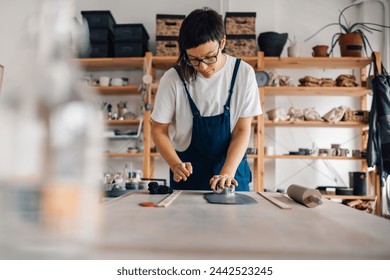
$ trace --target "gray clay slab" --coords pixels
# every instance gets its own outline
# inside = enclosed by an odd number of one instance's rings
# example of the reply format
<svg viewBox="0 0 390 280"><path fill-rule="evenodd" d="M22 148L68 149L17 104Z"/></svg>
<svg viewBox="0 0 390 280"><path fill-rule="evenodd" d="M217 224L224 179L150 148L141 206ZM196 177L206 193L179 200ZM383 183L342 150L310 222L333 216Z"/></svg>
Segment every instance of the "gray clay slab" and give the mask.
<svg viewBox="0 0 390 280"><path fill-rule="evenodd" d="M247 195L238 193L227 193L229 194L222 193L222 194L212 192L214 193L205 193L204 196L206 200L210 203L219 204L256 204L257 202L255 199Z"/></svg>

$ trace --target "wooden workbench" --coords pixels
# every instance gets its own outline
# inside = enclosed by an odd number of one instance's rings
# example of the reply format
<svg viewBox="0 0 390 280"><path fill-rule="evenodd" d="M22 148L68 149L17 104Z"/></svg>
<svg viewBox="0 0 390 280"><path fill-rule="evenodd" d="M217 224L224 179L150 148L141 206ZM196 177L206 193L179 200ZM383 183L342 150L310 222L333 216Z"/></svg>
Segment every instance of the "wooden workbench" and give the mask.
<svg viewBox="0 0 390 280"><path fill-rule="evenodd" d="M259 204L245 205L231 205L209 204L204 198L202 192L194 192L184 191L168 208L142 207L137 204L145 201L160 202L166 195L151 195L147 192L134 193L105 203L106 221L104 232L104 239L94 257L101 259L390 259L390 221L325 199L323 204L315 208L307 208L278 193L274 196L293 208L282 210L255 192L245 193L256 199Z"/></svg>

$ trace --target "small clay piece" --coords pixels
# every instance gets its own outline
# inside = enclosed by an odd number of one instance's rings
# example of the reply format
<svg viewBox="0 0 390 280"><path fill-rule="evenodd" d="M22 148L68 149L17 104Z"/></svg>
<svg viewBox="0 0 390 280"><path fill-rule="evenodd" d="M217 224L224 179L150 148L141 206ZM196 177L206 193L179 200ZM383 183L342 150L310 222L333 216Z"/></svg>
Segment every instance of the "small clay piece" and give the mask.
<svg viewBox="0 0 390 280"><path fill-rule="evenodd" d="M173 189L168 186L163 185L159 185L158 183L153 181L148 184L148 189L151 195L152 194L171 194L173 191Z"/></svg>
<svg viewBox="0 0 390 280"><path fill-rule="evenodd" d="M154 207L157 205L155 203L147 201L148 202L143 202L139 203L140 206L147 207Z"/></svg>

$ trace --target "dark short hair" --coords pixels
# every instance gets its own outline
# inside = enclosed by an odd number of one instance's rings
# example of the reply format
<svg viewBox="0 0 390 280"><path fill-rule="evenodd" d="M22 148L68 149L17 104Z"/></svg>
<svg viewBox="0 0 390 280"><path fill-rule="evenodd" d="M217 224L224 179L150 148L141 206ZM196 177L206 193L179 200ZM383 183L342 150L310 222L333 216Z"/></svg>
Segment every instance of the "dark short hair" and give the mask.
<svg viewBox="0 0 390 280"><path fill-rule="evenodd" d="M184 60L186 57L186 50L189 49L194 48L210 41L214 41L220 43L224 37L225 33L224 23L222 16L212 9L206 7L201 9L197 9L191 12L183 21L180 29L178 41L179 41L179 49L180 53L177 62L180 68L183 78L188 82L189 82L196 77L196 70L192 67L187 65Z"/></svg>

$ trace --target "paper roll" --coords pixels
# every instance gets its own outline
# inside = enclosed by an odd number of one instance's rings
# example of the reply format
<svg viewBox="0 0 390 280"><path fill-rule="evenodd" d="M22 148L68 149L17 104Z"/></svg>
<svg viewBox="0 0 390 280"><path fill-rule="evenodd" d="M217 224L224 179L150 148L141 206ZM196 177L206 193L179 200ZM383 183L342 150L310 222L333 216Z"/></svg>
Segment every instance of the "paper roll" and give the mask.
<svg viewBox="0 0 390 280"><path fill-rule="evenodd" d="M292 199L297 202L310 208L312 208L322 204L322 197L321 193L317 190L293 184L288 187L287 191L287 195Z"/></svg>

